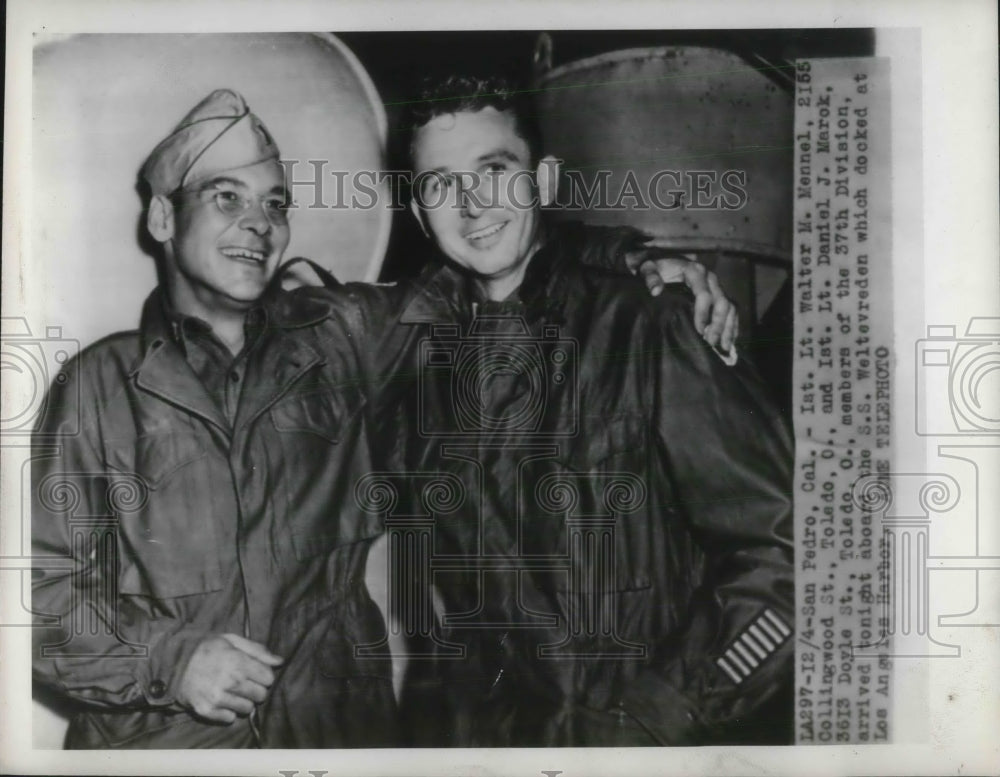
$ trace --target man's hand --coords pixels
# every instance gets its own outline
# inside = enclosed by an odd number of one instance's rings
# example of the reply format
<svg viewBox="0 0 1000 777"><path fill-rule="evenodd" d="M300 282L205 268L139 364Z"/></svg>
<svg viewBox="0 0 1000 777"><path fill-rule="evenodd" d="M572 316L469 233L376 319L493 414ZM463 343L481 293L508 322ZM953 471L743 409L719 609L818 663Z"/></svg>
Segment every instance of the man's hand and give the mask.
<svg viewBox="0 0 1000 777"><path fill-rule="evenodd" d="M710 345L729 353L738 335L739 323L736 307L725 295L720 286L716 275L698 262L679 257L657 256L655 250L646 250L629 256L627 262L642 278L653 296L660 295L665 284L675 282L684 282L695 297L694 323L697 330Z"/></svg>
<svg viewBox="0 0 1000 777"><path fill-rule="evenodd" d="M201 642L192 655L181 679L177 695L178 700L202 718L219 723L230 724L239 716L244 717L251 713L255 704L263 701L274 679L272 668L280 665L284 659L271 653L262 645L234 634L227 633L209 637Z"/></svg>

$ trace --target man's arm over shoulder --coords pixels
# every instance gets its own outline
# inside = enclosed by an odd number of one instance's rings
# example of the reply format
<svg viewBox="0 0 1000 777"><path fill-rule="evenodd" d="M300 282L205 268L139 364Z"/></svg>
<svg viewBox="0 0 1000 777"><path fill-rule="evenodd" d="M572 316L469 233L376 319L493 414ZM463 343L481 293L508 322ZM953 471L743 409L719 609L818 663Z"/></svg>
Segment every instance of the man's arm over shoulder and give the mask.
<svg viewBox="0 0 1000 777"><path fill-rule="evenodd" d="M400 319L407 306L422 289L411 280L391 284L347 283L334 288L317 288L297 289L292 293L320 301L330 306L330 315L320 336L326 347L343 348L345 336L354 350L367 387L368 399L376 405L384 398L391 402L388 389L395 385L397 376L409 373L411 360L423 331L421 327L405 325Z"/></svg>
<svg viewBox="0 0 1000 777"><path fill-rule="evenodd" d="M35 626L33 630L33 674L35 679L76 699L105 707L163 707L173 705L175 684L202 634L186 629L185 624L152 613L117 595L119 549L115 521L144 498L144 483L111 471L105 461L102 416L109 403L127 400L121 388L125 373L121 364L111 364L106 350L91 348L69 364L46 398L46 410L33 435L31 470L32 604Z"/></svg>
<svg viewBox="0 0 1000 777"><path fill-rule="evenodd" d="M634 275L642 280L653 296L660 294L668 284L683 283L695 297L695 303L692 314L696 329L708 343L726 354L726 363L732 365L737 361L735 345L739 329L739 317L735 306L726 296L715 273L683 253L656 246L652 236L630 226L599 226L570 222L560 226L562 231L555 234L565 237L585 265L622 274Z"/></svg>
<svg viewBox="0 0 1000 777"><path fill-rule="evenodd" d="M680 512L707 559L704 581L692 599L683 633L660 651L625 693L622 705L664 744L695 744L713 739L725 725L744 717L769 698L793 676L794 567L792 560L792 449L790 432L751 369L744 362L731 369L699 338L690 321L690 303L669 295L660 313L661 344L656 358L656 386L653 400L656 429Z"/></svg>

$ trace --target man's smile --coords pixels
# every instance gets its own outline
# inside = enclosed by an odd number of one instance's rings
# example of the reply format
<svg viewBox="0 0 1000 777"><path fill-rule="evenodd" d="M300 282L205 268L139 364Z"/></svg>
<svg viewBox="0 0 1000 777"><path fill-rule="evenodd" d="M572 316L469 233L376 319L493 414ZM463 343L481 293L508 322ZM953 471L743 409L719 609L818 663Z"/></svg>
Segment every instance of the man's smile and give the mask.
<svg viewBox="0 0 1000 777"><path fill-rule="evenodd" d="M480 228L465 234L465 239L476 245L482 246L486 243L490 242L489 239L500 233L510 222L506 221Z"/></svg>
<svg viewBox="0 0 1000 777"><path fill-rule="evenodd" d="M249 248L237 247L227 247L220 249L222 254L233 259L250 262L254 264L262 264L265 260L267 255L263 252Z"/></svg>

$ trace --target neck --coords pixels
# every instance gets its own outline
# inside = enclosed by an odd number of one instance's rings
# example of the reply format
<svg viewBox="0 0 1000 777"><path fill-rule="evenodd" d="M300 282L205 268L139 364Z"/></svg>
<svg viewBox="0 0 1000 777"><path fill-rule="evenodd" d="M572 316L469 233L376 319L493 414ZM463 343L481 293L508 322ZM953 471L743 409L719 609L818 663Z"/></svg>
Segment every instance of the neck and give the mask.
<svg viewBox="0 0 1000 777"><path fill-rule="evenodd" d="M236 356L242 351L245 341L245 315L236 320L225 319L224 321L209 322L215 334L227 347L232 354Z"/></svg>
<svg viewBox="0 0 1000 777"><path fill-rule="evenodd" d="M507 299L520 287L524 274L525 268L523 264L518 270L499 278L474 278L473 283L480 297L491 301L502 301Z"/></svg>
<svg viewBox="0 0 1000 777"><path fill-rule="evenodd" d="M245 340L245 322L248 308L235 305L220 305L217 300L208 301L199 298L197 293L181 284L169 288L171 302L175 310L182 315L193 316L202 319L212 328L213 332L226 346L235 357L242 350Z"/></svg>

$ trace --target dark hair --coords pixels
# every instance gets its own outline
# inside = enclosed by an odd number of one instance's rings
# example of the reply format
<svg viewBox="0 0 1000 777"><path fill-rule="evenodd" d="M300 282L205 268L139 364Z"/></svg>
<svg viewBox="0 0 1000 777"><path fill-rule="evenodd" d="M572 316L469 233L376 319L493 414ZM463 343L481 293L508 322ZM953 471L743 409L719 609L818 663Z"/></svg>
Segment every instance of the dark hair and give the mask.
<svg viewBox="0 0 1000 777"><path fill-rule="evenodd" d="M479 77L463 75L452 75L437 81L425 81L418 101L412 103L409 109L409 150L411 162L413 158L413 146L417 131L438 116L464 112L475 112L491 106L498 111L511 113L514 119L516 132L528 145L531 164L536 166L541 156L541 134L536 121L535 110L527 91L518 89L504 77Z"/></svg>

